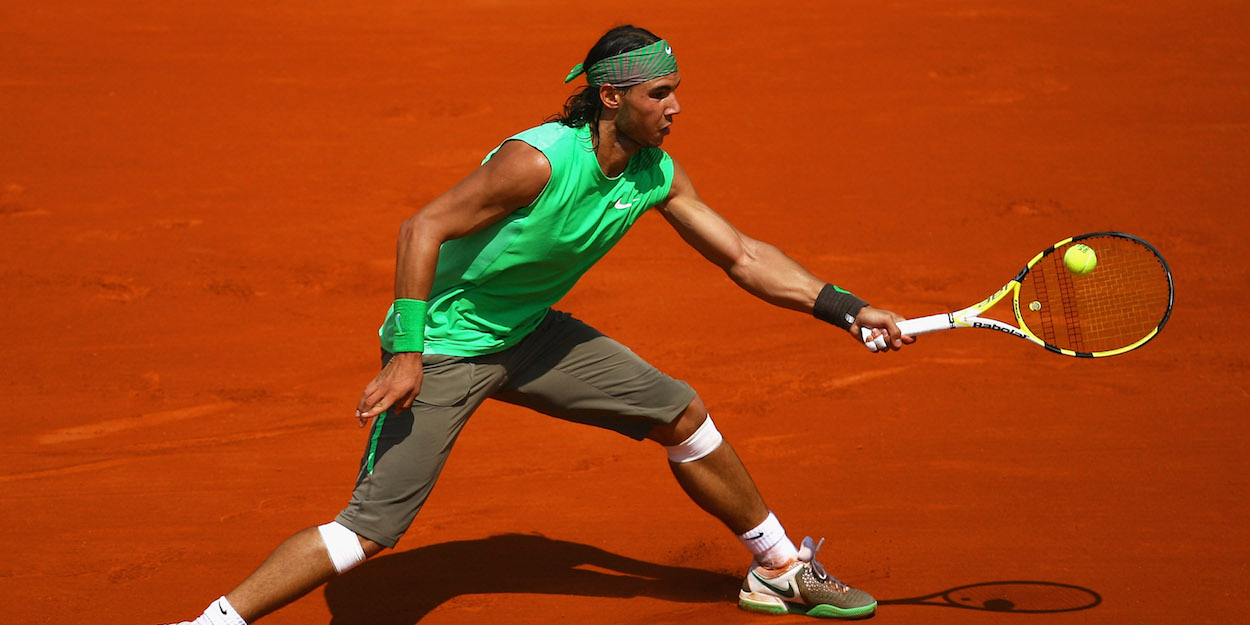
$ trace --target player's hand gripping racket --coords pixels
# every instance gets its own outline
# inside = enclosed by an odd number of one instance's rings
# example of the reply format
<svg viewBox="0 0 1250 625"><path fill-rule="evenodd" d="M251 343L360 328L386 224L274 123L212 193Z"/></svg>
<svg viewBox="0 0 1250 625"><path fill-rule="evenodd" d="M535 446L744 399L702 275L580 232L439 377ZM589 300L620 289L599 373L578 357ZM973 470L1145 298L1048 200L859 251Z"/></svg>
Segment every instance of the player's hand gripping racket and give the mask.
<svg viewBox="0 0 1250 625"><path fill-rule="evenodd" d="M981 328L993 330L1028 340L1056 353L1079 357L1102 357L1124 353L1146 344L1163 328L1172 310L1174 291L1170 270L1159 252L1147 242L1131 235L1115 232L1096 232L1066 239L1035 256L1012 280L982 302L955 312L905 320L897 324L901 332L909 336L957 328ZM1096 261L1087 273L1079 273L1065 266L1064 256L1071 247L1079 243L1091 248ZM981 315L1009 296L1017 326ZM872 340L870 330L864 329L861 337L871 352L886 348L884 336Z"/></svg>

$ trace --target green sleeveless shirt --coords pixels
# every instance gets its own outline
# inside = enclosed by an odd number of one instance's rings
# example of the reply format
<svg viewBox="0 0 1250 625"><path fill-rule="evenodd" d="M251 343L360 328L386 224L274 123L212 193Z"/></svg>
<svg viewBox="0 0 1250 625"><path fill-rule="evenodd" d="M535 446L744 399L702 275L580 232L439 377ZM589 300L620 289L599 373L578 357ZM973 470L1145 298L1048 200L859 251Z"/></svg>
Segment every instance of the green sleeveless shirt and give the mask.
<svg viewBox="0 0 1250 625"><path fill-rule="evenodd" d="M550 306L563 297L592 265L605 255L645 211L663 201L669 193L673 174L673 160L659 148L646 148L633 155L622 175L610 179L601 170L592 147L589 127L570 128L557 123L548 123L508 138L525 142L542 152L551 165L551 179L533 203L517 210L482 231L442 244L429 302L425 333L425 353L470 357L500 351L515 345L541 322ZM383 348L393 352L394 328L390 312L380 331ZM499 150L497 146L482 162L487 162Z"/></svg>

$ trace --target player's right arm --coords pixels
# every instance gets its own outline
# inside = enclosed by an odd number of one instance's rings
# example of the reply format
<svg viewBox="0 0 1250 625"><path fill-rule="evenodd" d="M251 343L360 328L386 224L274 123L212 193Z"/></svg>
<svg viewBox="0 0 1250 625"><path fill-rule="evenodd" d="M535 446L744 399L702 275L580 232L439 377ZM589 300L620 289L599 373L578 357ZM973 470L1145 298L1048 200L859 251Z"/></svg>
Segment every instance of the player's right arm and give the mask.
<svg viewBox="0 0 1250 625"><path fill-rule="evenodd" d="M669 197L658 208L682 238L707 259L722 268L733 281L746 291L773 305L793 310L812 313L822 291L828 283L814 275L775 246L749 237L704 203L695 190L692 182L680 165L674 162L674 177ZM849 329L852 336L860 340L860 327L870 328L870 337L887 336L889 349L896 350L914 341L913 337L903 336L895 324L904 317L891 311L863 306Z"/></svg>
<svg viewBox="0 0 1250 625"><path fill-rule="evenodd" d="M533 202L545 187L551 176L550 164L542 153L522 141L507 141L492 158L456 185L408 218L401 226L398 239L395 279L395 299L428 300L434 278L440 247L446 241L466 236L489 226L516 210ZM421 352L397 353L363 391L355 413L362 423L391 407L408 408L420 391L422 379Z"/></svg>

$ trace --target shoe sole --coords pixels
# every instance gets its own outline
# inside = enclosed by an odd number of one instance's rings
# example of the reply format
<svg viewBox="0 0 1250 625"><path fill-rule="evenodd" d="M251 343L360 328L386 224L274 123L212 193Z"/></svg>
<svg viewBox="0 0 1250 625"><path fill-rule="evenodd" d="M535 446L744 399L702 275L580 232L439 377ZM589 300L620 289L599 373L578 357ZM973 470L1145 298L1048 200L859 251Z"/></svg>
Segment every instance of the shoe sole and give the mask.
<svg viewBox="0 0 1250 625"><path fill-rule="evenodd" d="M840 619L847 620L868 618L874 614L877 606L876 601L869 605L853 608L841 608L827 604L822 604L810 607L783 601L779 598L769 597L769 602L750 600L744 593L740 595L739 607L744 610L757 613L776 615L797 614L820 618Z"/></svg>

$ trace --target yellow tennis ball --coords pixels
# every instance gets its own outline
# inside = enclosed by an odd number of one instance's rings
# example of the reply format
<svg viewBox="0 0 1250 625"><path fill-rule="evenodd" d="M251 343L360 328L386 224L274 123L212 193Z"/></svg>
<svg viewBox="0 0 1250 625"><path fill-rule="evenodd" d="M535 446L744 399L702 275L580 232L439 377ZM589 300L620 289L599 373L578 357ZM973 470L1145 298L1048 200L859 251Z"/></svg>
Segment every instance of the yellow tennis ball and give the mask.
<svg viewBox="0 0 1250 625"><path fill-rule="evenodd" d="M1097 257L1093 249L1086 245L1082 244L1071 246L1064 254L1064 263L1067 269L1073 273L1079 275L1087 275L1095 269L1097 262Z"/></svg>

